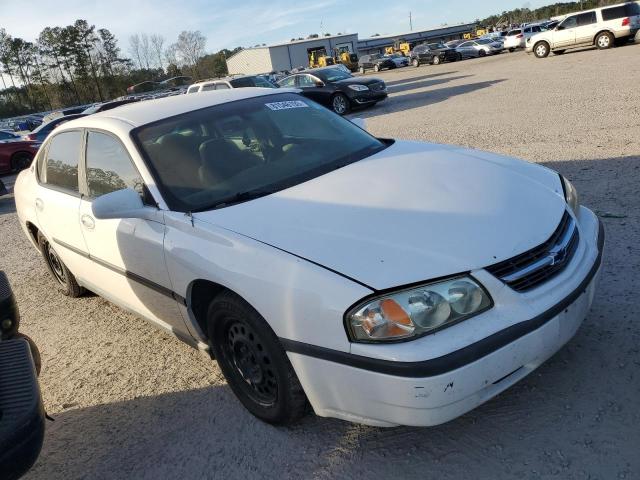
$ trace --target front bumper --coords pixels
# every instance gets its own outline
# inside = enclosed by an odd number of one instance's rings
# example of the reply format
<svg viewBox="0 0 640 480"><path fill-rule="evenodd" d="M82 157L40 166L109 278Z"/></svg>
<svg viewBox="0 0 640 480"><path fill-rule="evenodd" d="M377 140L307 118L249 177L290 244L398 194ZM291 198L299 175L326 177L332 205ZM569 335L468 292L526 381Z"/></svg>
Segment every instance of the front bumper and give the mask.
<svg viewBox="0 0 640 480"><path fill-rule="evenodd" d="M370 104L381 101L387 98L388 95L386 90L380 91L359 92L351 97L353 104L362 106Z"/></svg>
<svg viewBox="0 0 640 480"><path fill-rule="evenodd" d="M574 336L589 310L593 300L601 268L604 232L601 225L597 237L598 255L585 268L581 281L564 297L543 312L528 320L514 324L460 350L427 361L403 362L377 359L331 351L282 340L291 362L316 413L321 416L334 417L354 422L377 426L433 426L449 421L482 404L529 374L555 353Z"/></svg>

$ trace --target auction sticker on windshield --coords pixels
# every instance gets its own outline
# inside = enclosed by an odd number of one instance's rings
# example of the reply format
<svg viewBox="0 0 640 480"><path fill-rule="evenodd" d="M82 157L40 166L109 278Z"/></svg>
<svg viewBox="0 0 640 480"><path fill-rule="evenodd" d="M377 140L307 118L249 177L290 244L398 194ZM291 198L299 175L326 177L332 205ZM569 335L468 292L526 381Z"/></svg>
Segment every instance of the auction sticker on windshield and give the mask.
<svg viewBox="0 0 640 480"><path fill-rule="evenodd" d="M296 108L305 108L309 106L303 101L295 100L297 101L287 101L268 103L264 104L270 109L275 111L280 110Z"/></svg>

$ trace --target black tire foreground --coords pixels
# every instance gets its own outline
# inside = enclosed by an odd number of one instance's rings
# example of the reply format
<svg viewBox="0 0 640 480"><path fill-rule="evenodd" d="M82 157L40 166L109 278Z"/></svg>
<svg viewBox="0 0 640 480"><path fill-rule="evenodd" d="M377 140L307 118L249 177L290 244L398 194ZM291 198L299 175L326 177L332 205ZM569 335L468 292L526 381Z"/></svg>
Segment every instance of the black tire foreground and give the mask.
<svg viewBox="0 0 640 480"><path fill-rule="evenodd" d="M239 297L231 292L226 292L217 296L211 303L208 310L208 332L212 348L221 370L234 393L249 412L258 418L271 424L286 425L294 423L304 415L308 406L306 396L285 352L276 336L261 315Z"/></svg>

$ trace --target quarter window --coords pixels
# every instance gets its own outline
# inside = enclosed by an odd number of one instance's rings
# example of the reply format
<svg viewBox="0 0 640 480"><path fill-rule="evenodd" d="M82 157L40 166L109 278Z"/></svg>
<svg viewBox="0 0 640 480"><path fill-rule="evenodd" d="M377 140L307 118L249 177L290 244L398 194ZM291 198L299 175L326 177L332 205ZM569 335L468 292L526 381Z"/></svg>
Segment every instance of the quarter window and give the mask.
<svg viewBox="0 0 640 480"><path fill-rule="evenodd" d="M45 184L57 187L74 192L78 192L78 165L82 135L81 131L71 131L58 134L52 139L47 152L45 175L41 179Z"/></svg>
<svg viewBox="0 0 640 480"><path fill-rule="evenodd" d="M108 135L91 131L88 135L86 154L87 184L90 196L94 198L115 191L127 188L132 188L142 195L143 191L143 182L124 147L119 141Z"/></svg>

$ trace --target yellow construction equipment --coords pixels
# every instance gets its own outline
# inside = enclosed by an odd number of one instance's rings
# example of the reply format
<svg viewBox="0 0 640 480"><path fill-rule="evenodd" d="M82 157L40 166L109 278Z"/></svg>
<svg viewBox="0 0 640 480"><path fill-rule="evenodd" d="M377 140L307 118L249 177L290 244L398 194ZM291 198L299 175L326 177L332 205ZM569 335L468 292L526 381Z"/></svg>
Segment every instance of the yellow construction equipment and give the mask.
<svg viewBox="0 0 640 480"><path fill-rule="evenodd" d="M326 66L333 65L336 63L333 57L327 55L326 49L323 47L319 47L321 48L308 49L309 61L309 67L312 68L324 67Z"/></svg>
<svg viewBox="0 0 640 480"><path fill-rule="evenodd" d="M324 47L312 49L308 49L309 61L309 68L315 68L324 67L338 64L342 64L352 71L357 71L358 67L358 56L352 53L345 47L338 49L334 49L332 56L328 55Z"/></svg>
<svg viewBox="0 0 640 480"><path fill-rule="evenodd" d="M385 54L390 55L394 53L400 53L405 56L409 56L413 45L403 39L398 39L394 41L393 46L387 47L385 49Z"/></svg>

